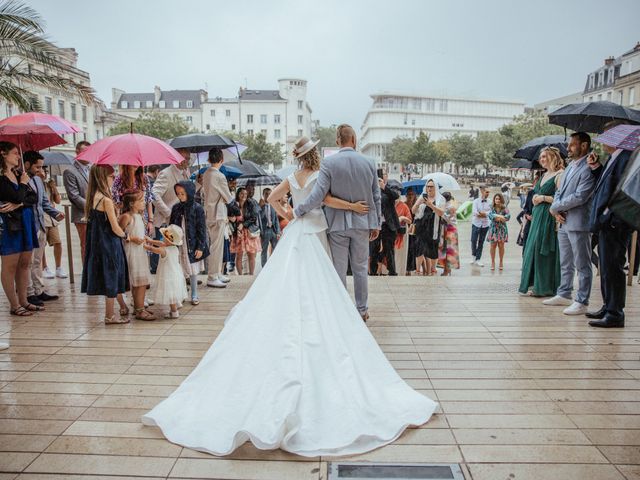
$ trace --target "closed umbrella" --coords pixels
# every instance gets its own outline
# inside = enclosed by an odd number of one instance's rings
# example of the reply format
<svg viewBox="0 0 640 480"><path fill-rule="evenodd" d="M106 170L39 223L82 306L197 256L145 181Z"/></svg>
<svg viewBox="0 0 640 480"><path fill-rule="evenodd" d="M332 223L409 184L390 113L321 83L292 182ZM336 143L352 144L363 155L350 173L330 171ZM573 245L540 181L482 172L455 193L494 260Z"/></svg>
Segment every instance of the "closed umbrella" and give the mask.
<svg viewBox="0 0 640 480"><path fill-rule="evenodd" d="M533 161L538 160L541 151L547 147L553 147L558 148L563 159L567 157L567 141L565 136L561 135L549 135L546 136L535 138L526 143L517 150L513 156L513 158Z"/></svg>
<svg viewBox="0 0 640 480"><path fill-rule="evenodd" d="M91 145L76 158L98 165L123 165L146 166L156 164L180 164L184 159L177 151L166 143L153 137L132 133L128 133L104 138Z"/></svg>
<svg viewBox="0 0 640 480"><path fill-rule="evenodd" d="M549 123L561 126L567 129L595 133L600 133L604 131L604 126L609 122L615 120L624 120L633 124L640 124L640 111L619 105L615 103L607 101L597 101L584 103L567 105L549 114Z"/></svg>

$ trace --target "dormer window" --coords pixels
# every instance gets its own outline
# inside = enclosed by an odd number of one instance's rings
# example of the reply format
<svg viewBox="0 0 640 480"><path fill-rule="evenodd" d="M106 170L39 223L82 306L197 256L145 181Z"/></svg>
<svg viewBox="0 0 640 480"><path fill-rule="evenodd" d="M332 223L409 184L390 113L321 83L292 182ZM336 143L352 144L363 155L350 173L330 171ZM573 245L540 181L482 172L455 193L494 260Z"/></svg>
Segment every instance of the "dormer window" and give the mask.
<svg viewBox="0 0 640 480"><path fill-rule="evenodd" d="M191 100L187 100L186 103L186 107L189 108L193 108L193 101Z"/></svg>
<svg viewBox="0 0 640 480"><path fill-rule="evenodd" d="M126 109L128 108L128 101L121 101L121 108Z"/></svg>

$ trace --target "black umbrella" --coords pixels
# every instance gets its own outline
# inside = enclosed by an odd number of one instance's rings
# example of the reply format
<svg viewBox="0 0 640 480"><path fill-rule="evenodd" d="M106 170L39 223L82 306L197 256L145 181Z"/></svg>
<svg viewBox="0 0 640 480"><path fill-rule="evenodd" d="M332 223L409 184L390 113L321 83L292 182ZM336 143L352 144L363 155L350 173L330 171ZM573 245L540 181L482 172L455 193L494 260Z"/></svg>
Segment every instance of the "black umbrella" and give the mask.
<svg viewBox="0 0 640 480"><path fill-rule="evenodd" d="M518 149L512 158L523 159L531 161L536 161L539 157L541 151L547 147L554 147L559 149L562 158L567 158L567 153L566 138L562 135L550 135L536 138L528 142Z"/></svg>
<svg viewBox="0 0 640 480"><path fill-rule="evenodd" d="M582 131L592 133L602 133L606 124L613 120L624 120L632 124L640 124L640 111L632 109L607 101L597 101L587 103L567 105L549 114L549 123L561 126L574 131Z"/></svg>
<svg viewBox="0 0 640 480"><path fill-rule="evenodd" d="M538 170L542 169L541 165L539 164L538 160L517 159L511 167L513 169L521 169Z"/></svg>
<svg viewBox="0 0 640 480"><path fill-rule="evenodd" d="M233 147L236 147L235 142L221 135L215 134L188 134L173 138L169 141L169 145L176 149L188 149L193 153L197 153L209 151L213 148L225 149Z"/></svg>
<svg viewBox="0 0 640 480"><path fill-rule="evenodd" d="M274 175L267 175L265 176L254 177L252 176L242 176L237 179L237 186L245 186L250 183L256 186L279 185L282 181L278 176ZM243 164L247 162L244 160Z"/></svg>
<svg viewBox="0 0 640 480"><path fill-rule="evenodd" d="M269 176L268 172L267 172L261 167L255 163L247 160L243 160L242 162L233 160L235 161L226 161L223 165L236 168L242 172L242 176L239 178L252 178L265 177Z"/></svg>

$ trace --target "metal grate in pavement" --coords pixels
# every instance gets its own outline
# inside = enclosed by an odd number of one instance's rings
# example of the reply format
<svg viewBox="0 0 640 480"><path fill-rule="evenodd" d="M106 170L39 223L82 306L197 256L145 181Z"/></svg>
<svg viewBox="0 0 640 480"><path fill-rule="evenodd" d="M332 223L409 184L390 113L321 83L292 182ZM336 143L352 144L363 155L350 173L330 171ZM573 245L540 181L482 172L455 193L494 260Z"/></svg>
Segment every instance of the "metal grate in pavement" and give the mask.
<svg viewBox="0 0 640 480"><path fill-rule="evenodd" d="M464 477L458 464L420 464L412 463L408 464L400 463L354 463L332 462L328 466L328 480L339 480L343 479L360 480L368 480L372 479L383 480L464 480Z"/></svg>

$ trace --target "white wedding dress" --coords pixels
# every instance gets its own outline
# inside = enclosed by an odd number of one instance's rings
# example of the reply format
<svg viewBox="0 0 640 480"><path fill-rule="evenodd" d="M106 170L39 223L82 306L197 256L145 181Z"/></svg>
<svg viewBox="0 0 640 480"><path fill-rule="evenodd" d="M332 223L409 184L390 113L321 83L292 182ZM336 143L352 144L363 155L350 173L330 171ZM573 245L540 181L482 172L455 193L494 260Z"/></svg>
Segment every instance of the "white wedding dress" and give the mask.
<svg viewBox="0 0 640 480"><path fill-rule="evenodd" d="M303 456L342 455L363 453L394 441L409 425L421 425L431 417L438 404L408 386L391 366L363 321L334 269L329 255L324 213L319 209L289 223L271 257L244 298L230 313L221 332L196 368L174 393L141 418L144 424L158 426L169 440L189 448L217 455L228 455L247 440L260 449L281 449ZM293 199L296 204L308 196L317 178L316 171L301 188L292 174L289 178Z"/></svg>

